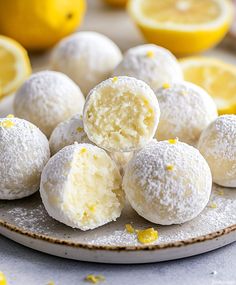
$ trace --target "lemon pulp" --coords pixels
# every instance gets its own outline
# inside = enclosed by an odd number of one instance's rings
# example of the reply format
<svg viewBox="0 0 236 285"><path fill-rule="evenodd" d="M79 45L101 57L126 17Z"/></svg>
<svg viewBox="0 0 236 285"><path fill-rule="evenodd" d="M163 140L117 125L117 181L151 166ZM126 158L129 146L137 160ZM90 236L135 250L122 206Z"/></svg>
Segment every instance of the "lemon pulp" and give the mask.
<svg viewBox="0 0 236 285"><path fill-rule="evenodd" d="M24 81L31 73L31 68L29 59L27 53L23 47L15 41L9 38L0 35L0 63L1 61L0 68L0 99L5 96L15 91Z"/></svg>
<svg viewBox="0 0 236 285"><path fill-rule="evenodd" d="M184 75L185 80L192 82L200 86L206 90L213 98L217 106L218 111L220 115L225 114L236 114L236 67L232 65L223 62L217 59L196 57L194 58L184 59L180 61L183 69Z"/></svg>
<svg viewBox="0 0 236 285"><path fill-rule="evenodd" d="M198 24L207 23L216 19L220 16L220 8L216 1L208 0L174 0L156 1L150 0L146 0L142 2L142 9L144 16L145 16L159 23L166 23L167 25L171 22L175 24Z"/></svg>
<svg viewBox="0 0 236 285"><path fill-rule="evenodd" d="M148 42L154 43L162 46L168 49L174 53L181 56L203 51L217 44L224 36L228 31L233 18L233 7L231 1L227 0L164 0L130 0L128 4L128 9L131 16L141 31Z"/></svg>

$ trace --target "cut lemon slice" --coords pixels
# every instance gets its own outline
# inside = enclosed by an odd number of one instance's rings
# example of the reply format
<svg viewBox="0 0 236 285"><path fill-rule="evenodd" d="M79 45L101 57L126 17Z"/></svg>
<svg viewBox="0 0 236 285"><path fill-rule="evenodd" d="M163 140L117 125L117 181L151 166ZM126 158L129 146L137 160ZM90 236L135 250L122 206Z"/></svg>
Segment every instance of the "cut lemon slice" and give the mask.
<svg viewBox="0 0 236 285"><path fill-rule="evenodd" d="M192 82L204 88L213 98L217 106L220 115L225 114L236 114L236 66L224 63L220 60L212 58L198 57L191 57L184 59L180 60L184 75L184 79L188 81Z"/></svg>
<svg viewBox="0 0 236 285"><path fill-rule="evenodd" d="M215 45L224 37L230 26L233 16L233 7L230 0L129 0L128 9L132 17L143 33L144 37L150 42L163 46L175 53L179 55L195 53L209 48Z"/></svg>
<svg viewBox="0 0 236 285"><path fill-rule="evenodd" d="M15 91L24 81L31 73L31 68L29 59L26 50L19 44L15 41L9 38L0 35L0 99L5 96Z"/></svg>

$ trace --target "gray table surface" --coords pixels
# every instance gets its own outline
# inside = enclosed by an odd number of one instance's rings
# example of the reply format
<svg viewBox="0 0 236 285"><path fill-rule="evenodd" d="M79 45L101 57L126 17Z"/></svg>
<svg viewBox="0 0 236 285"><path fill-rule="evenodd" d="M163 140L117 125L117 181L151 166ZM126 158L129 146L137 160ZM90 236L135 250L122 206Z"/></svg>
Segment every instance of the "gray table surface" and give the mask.
<svg viewBox="0 0 236 285"><path fill-rule="evenodd" d="M83 280L86 275L91 273L104 275L106 280L99 284L110 285L124 285L128 284L135 285L194 285L236 285L236 243L227 246L212 252L189 258L167 262L138 265L118 265L100 264L81 262L59 258L38 252L27 248L5 238L0 236L0 271L4 272L8 279L10 285L46 285L49 281L53 280L56 285L70 285L89 284Z"/></svg>
<svg viewBox="0 0 236 285"><path fill-rule="evenodd" d="M120 265L94 264L63 259L40 253L17 244L1 236L0 237L0 271L4 272L8 279L8 285L46 285L49 281L53 280L56 285L71 285L86 284L83 279L86 275L91 273L104 275L107 280L100 284L118 285L122 284L149 285L182 285L186 284L195 285L236 285L236 243L230 245L215 251L198 256L180 260L153 264L137 265ZM82 29L85 30L95 30L103 33L110 37L120 46L123 51L128 48L142 43L143 41L139 33L127 15L121 10L108 9L97 0L88 0L88 11ZM31 57L34 70L42 69L47 67L48 58L48 54L44 54ZM236 56L233 54L226 53L220 49L214 49L206 54L213 56L222 57L227 61L236 62Z"/></svg>

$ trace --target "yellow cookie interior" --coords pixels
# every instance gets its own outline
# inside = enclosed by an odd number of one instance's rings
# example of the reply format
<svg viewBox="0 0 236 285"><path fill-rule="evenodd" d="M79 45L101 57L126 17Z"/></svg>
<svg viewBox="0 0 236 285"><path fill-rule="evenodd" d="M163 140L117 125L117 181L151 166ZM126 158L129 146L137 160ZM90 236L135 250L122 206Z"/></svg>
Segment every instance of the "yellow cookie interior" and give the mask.
<svg viewBox="0 0 236 285"><path fill-rule="evenodd" d="M123 205L123 192L121 188L121 177L117 167L108 155L102 150L96 153L97 154L83 146L80 150L75 153L73 160L69 166L70 170L67 184L65 189L62 207L64 212L66 212L71 219L78 222L83 229L93 228L115 219L119 216Z"/></svg>
<svg viewBox="0 0 236 285"><path fill-rule="evenodd" d="M110 151L131 151L143 145L145 141L149 139L155 127L155 111L149 99L143 94L127 91L122 91L121 89L111 86L104 86L100 89L95 91L88 103L85 120L88 134L91 140L98 145Z"/></svg>

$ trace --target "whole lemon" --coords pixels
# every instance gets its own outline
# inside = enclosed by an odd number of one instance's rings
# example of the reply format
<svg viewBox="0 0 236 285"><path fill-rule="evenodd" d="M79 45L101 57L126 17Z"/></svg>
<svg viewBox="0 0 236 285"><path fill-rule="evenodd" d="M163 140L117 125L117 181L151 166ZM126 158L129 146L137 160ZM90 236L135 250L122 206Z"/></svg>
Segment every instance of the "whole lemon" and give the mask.
<svg viewBox="0 0 236 285"><path fill-rule="evenodd" d="M49 48L62 38L75 30L82 20L85 12L86 4L86 0L6 0L8 1L0 0L0 33L12 38L13 38L19 42L26 48L30 50L41 50Z"/></svg>

